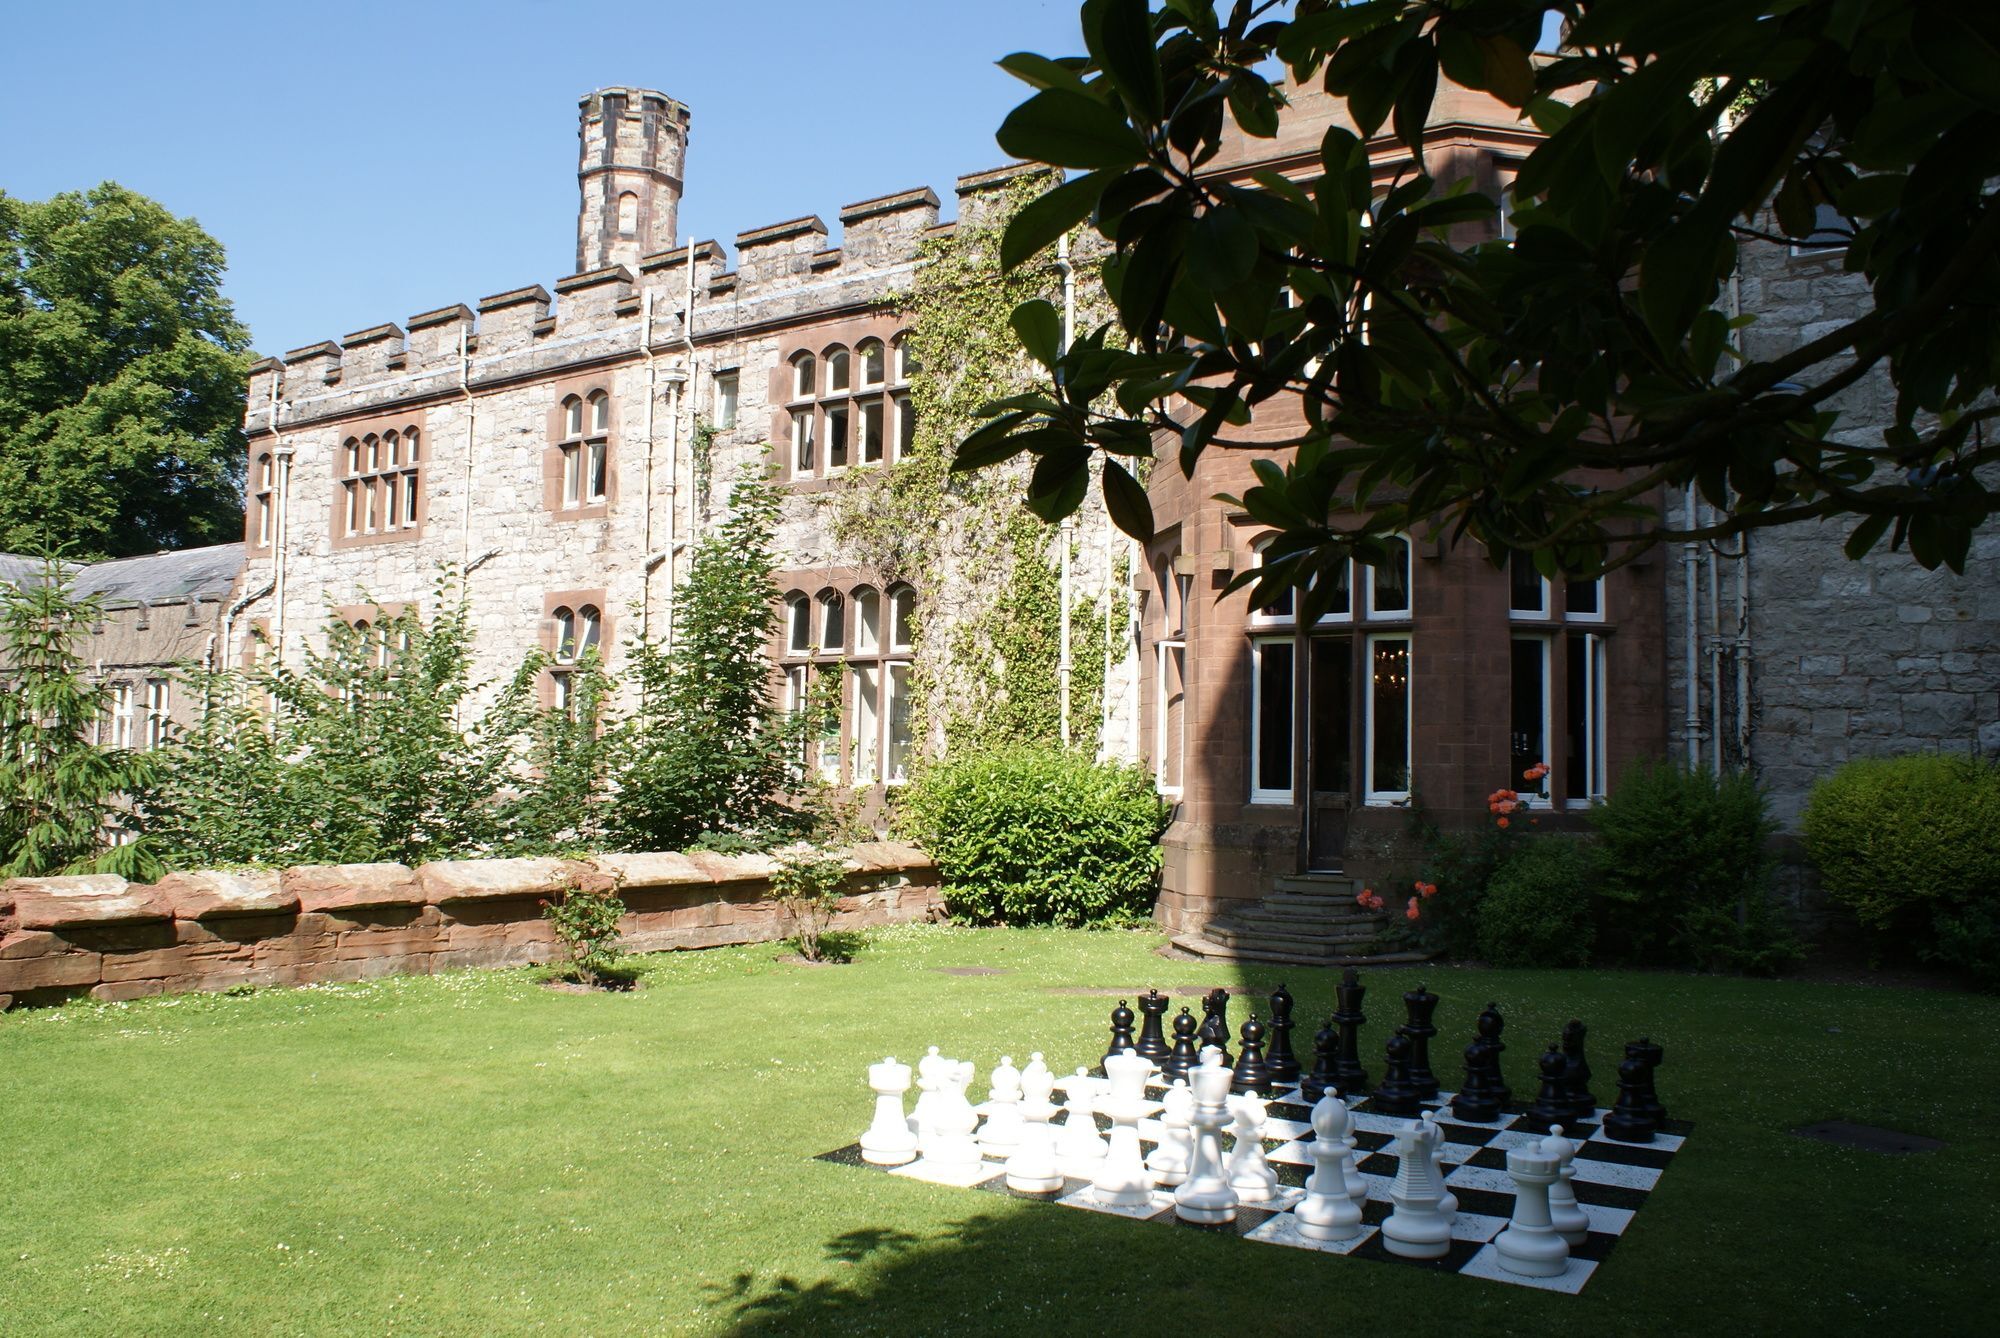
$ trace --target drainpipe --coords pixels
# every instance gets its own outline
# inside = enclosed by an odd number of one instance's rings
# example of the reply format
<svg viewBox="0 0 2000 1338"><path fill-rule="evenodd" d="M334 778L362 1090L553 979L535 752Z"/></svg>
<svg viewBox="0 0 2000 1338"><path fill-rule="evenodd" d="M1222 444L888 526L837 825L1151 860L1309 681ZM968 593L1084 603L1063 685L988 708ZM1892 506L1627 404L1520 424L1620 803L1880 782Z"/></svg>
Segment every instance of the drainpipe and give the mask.
<svg viewBox="0 0 2000 1338"><path fill-rule="evenodd" d="M1750 605L1750 559L1751 531L1745 530L1738 540L1735 573L1736 633L1734 644L1737 682L1735 730L1739 765L1746 771L1751 769L1750 741L1751 735L1750 674L1751 642ZM1734 326L1741 311L1740 280L1740 264L1731 270L1729 288L1732 344L1741 352L1741 331Z"/></svg>
<svg viewBox="0 0 2000 1338"><path fill-rule="evenodd" d="M1685 695L1684 740L1689 770L1698 770L1701 764L1699 696L1698 605L1697 569L1699 541L1690 538L1683 546ZM1688 484L1684 496L1684 526L1690 533L1696 529L1696 506L1694 485Z"/></svg>
<svg viewBox="0 0 2000 1338"><path fill-rule="evenodd" d="M273 643L278 666L283 667L286 641L286 592L289 496L293 450L285 445L279 426L281 407L278 396L278 378L274 377L269 406L274 441L273 458L277 471L277 507L274 528L274 592Z"/></svg>
<svg viewBox="0 0 2000 1338"><path fill-rule="evenodd" d="M1064 518L1060 525L1059 582L1060 615L1059 630L1059 708L1061 742L1066 749L1071 741L1072 640L1071 615L1072 587L1072 549L1074 545L1075 522L1072 514ZM1074 275L1069 256L1069 236L1067 232L1059 238L1057 267L1061 276L1063 305L1062 349L1066 351L1073 337L1074 317Z"/></svg>
<svg viewBox="0 0 2000 1338"><path fill-rule="evenodd" d="M1721 661L1722 652L1719 568L1716 546L1711 542L1702 544L1708 599L1708 637L1706 651L1709 681L1709 714L1714 723L1711 735L1711 752L1715 771L1719 774L1723 771L1726 760L1723 747L1724 732ZM1712 508L1704 506L1702 512L1704 523L1713 523L1716 517Z"/></svg>
<svg viewBox="0 0 2000 1338"><path fill-rule="evenodd" d="M642 553L651 554L652 548L655 442L655 401L657 393L657 363L651 348L650 336L653 317L654 290L648 288L642 294L642 322L639 349L646 366L646 387L644 417L644 480L642 514ZM642 571L642 587L640 607L640 637L643 642L650 638L651 586L652 563L646 563Z"/></svg>
<svg viewBox="0 0 2000 1338"><path fill-rule="evenodd" d="M680 455L683 419L687 418L691 446L692 423L687 411L688 398L695 386L695 348L692 337L695 314L695 273L696 243L691 239L687 246L681 365L678 380L671 376L670 445L666 481L667 504L666 566L667 580L667 640L669 647L673 644L677 629L676 580L676 556L683 546L679 532L678 462Z"/></svg>
<svg viewBox="0 0 2000 1338"><path fill-rule="evenodd" d="M476 407L469 385L469 342L467 333L461 324L458 352L462 402L466 416L465 457L463 479L463 497L461 523L460 579L464 582L470 573L470 542L474 479L474 454ZM462 596L469 597L469 588L460 592Z"/></svg>
<svg viewBox="0 0 2000 1338"><path fill-rule="evenodd" d="M275 581L264 585L261 589L245 595L226 608L220 622L219 637L223 655L227 656L230 652L233 623L236 616L255 601L273 593Z"/></svg>

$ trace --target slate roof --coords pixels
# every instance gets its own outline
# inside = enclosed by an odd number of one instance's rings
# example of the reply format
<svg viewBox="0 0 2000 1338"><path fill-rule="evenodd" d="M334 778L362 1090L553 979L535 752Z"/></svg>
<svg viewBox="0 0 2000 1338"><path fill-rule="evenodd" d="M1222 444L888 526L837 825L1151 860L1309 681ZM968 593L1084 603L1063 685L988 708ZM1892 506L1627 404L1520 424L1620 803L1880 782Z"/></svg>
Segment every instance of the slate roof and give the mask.
<svg viewBox="0 0 2000 1338"><path fill-rule="evenodd" d="M75 588L78 594L97 594L107 607L194 599L223 600L243 568L245 544L239 542L100 562L82 567L76 574Z"/></svg>

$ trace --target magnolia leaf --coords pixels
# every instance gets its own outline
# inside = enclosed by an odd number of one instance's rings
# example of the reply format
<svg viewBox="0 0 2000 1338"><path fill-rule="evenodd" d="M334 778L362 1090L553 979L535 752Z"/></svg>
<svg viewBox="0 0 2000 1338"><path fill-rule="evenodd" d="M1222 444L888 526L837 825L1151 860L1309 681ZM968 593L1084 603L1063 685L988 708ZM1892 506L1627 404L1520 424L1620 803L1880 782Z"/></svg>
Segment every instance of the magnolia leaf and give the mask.
<svg viewBox="0 0 2000 1338"><path fill-rule="evenodd" d="M1108 516L1122 532L1142 543L1149 543L1154 537L1154 520L1146 489L1118 461L1107 458L1103 465L1102 491Z"/></svg>
<svg viewBox="0 0 2000 1338"><path fill-rule="evenodd" d="M996 137L1002 149L1016 157L1058 166L1092 169L1128 167L1144 156L1144 146L1120 113L1090 95L1063 88L1049 88L1036 94L1007 115Z"/></svg>

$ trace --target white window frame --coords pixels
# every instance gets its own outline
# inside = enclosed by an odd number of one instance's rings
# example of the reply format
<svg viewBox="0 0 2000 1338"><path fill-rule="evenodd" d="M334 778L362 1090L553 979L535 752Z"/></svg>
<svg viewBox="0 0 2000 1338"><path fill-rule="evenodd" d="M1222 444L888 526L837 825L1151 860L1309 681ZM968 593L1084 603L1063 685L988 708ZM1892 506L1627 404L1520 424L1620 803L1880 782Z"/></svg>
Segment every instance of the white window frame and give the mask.
<svg viewBox="0 0 2000 1338"><path fill-rule="evenodd" d="M1790 244L1789 251L1792 257L1810 257L1830 255L1850 249L1851 241L1847 234L1847 221L1831 203L1815 203L1815 218L1813 231L1806 237ZM1840 230L1834 234L1834 240L1815 242L1813 238L1821 236L1829 230L1825 225L1829 223Z"/></svg>
<svg viewBox="0 0 2000 1338"><path fill-rule="evenodd" d="M815 426L816 410L806 407L792 409L791 453L791 477L798 479L813 478L818 464Z"/></svg>
<svg viewBox="0 0 2000 1338"><path fill-rule="evenodd" d="M871 337L859 341L855 348L855 357L859 364L858 385L864 389L879 389L885 386L889 367L888 349L882 340ZM876 366L876 375L870 380L869 373L869 350L873 350Z"/></svg>
<svg viewBox="0 0 2000 1338"><path fill-rule="evenodd" d="M890 394L891 422L885 429L889 438L887 449L889 462L899 462L909 457L913 449L916 432L916 417L912 396L907 391Z"/></svg>
<svg viewBox="0 0 2000 1338"><path fill-rule="evenodd" d="M134 684L128 680L120 680L111 685L111 722L112 726L111 745L114 749L128 750L132 747L134 736Z"/></svg>
<svg viewBox="0 0 2000 1338"><path fill-rule="evenodd" d="M148 678L146 682L144 749L151 750L161 747L165 741L170 708L170 680L163 678Z"/></svg>
<svg viewBox="0 0 2000 1338"><path fill-rule="evenodd" d="M1414 771L1415 671L1414 634L1407 631L1367 634L1364 639L1365 658L1363 768L1364 803L1369 806L1403 806L1409 802L1411 791L1407 788L1396 790L1378 788L1375 783L1376 695L1374 672L1377 644L1389 641L1401 641L1405 645L1408 677L1405 694L1405 771Z"/></svg>
<svg viewBox="0 0 2000 1338"><path fill-rule="evenodd" d="M889 625L887 631L889 648L892 652L909 653L914 650L914 630L910 625L916 616L916 594L913 588L906 586L892 587L889 593ZM906 601L908 614L901 612Z"/></svg>
<svg viewBox="0 0 2000 1338"><path fill-rule="evenodd" d="M846 599L840 591L822 591L816 599L819 609L818 623L819 637L817 644L821 652L842 652L846 651Z"/></svg>
<svg viewBox="0 0 2000 1338"><path fill-rule="evenodd" d="M1607 668L1604 635L1586 631L1580 635L1584 645L1584 744L1582 750L1584 761L1584 798L1565 797L1565 808L1580 810L1590 808L1607 798L1607 715L1603 699L1606 686ZM1569 779L1565 776L1565 789Z"/></svg>
<svg viewBox="0 0 2000 1338"><path fill-rule="evenodd" d="M791 400L796 403L816 398L818 390L818 360L812 353L800 353L791 360L792 376L792 389Z"/></svg>
<svg viewBox="0 0 2000 1338"><path fill-rule="evenodd" d="M1249 803L1254 804L1291 805L1296 802L1298 761L1297 756L1299 644L1295 636L1253 637L1250 643L1250 714ZM1273 647L1282 647L1291 659L1290 691L1284 707L1286 723L1288 787L1282 790L1261 787L1264 700L1263 657Z"/></svg>
<svg viewBox="0 0 2000 1338"><path fill-rule="evenodd" d="M1570 609L1568 603L1568 590L1565 588L1565 621L1572 622L1601 624L1606 621L1606 597L1607 593L1605 578L1601 575L1586 581L1571 581L1566 584L1587 584L1596 587L1596 611L1581 612Z"/></svg>
<svg viewBox="0 0 2000 1338"><path fill-rule="evenodd" d="M909 758L916 752L916 742L913 736L903 741L899 756L895 725L896 707L900 704L904 714L904 724L907 729L910 696L909 677L912 672L911 662L904 660L888 660L883 663L883 781L883 785L900 785L907 782Z"/></svg>
<svg viewBox="0 0 2000 1338"><path fill-rule="evenodd" d="M1155 726L1154 774L1156 789L1163 796L1177 800L1183 794L1186 766L1187 709L1186 644L1184 637L1160 640L1156 643ZM1178 674L1181 685L1182 709L1176 755L1178 762L1178 783L1169 785L1166 780L1169 705L1167 690L1167 669L1170 657L1177 652L1179 657Z"/></svg>
<svg viewBox="0 0 2000 1338"><path fill-rule="evenodd" d="M852 462L856 440L851 402L843 399L822 405L821 414L824 431L822 443L826 455L820 469L823 475L829 477L845 471ZM844 439L839 443L843 459L835 463L836 435L833 425L836 414L840 417L844 431Z"/></svg>
<svg viewBox="0 0 2000 1338"><path fill-rule="evenodd" d="M891 345L891 370L896 384L908 384L912 378L912 373L921 373L922 367L910 346L908 335L904 333L896 336Z"/></svg>
<svg viewBox="0 0 2000 1338"><path fill-rule="evenodd" d="M1555 734L1553 715L1553 635L1523 632L1510 637L1510 668L1509 701L1511 714L1511 693L1512 647L1514 643L1532 642L1539 646L1541 663L1541 731L1537 761L1551 765ZM1553 806L1552 794L1539 795L1526 791L1523 787L1528 784L1519 773L1511 776L1504 787L1515 791L1524 803L1536 808L1549 808ZM1512 770L1512 723L1509 719L1509 769Z"/></svg>
<svg viewBox="0 0 2000 1338"><path fill-rule="evenodd" d="M853 365L849 350L841 346L831 346L821 354L825 369L826 396L848 395L853 390Z"/></svg>
<svg viewBox="0 0 2000 1338"><path fill-rule="evenodd" d="M1285 606L1277 609L1251 607L1248 622L1252 627L1289 627L1295 624L1299 602L1297 589L1287 591ZM1271 536L1258 541L1253 547L1254 564L1261 569L1265 564L1265 554L1276 536Z"/></svg>
<svg viewBox="0 0 2000 1338"><path fill-rule="evenodd" d="M735 369L717 372L712 379L712 390L714 426L717 431L731 430L736 426L740 399L740 373Z"/></svg>
<svg viewBox="0 0 2000 1338"><path fill-rule="evenodd" d="M1537 570L1536 575L1540 596L1539 606L1533 610L1515 608L1513 602L1514 565L1518 563L1532 564L1532 559L1526 554L1515 552L1510 554L1505 572L1509 615L1510 619L1548 619L1551 615L1552 581Z"/></svg>
<svg viewBox="0 0 2000 1338"><path fill-rule="evenodd" d="M786 597L787 611L787 653L792 654L809 654L812 648L813 602L811 597L803 593L795 593Z"/></svg>
<svg viewBox="0 0 2000 1338"><path fill-rule="evenodd" d="M856 463L863 465L882 464L889 458L888 426L885 415L887 407L882 397L875 396L857 401L857 421L859 429L853 436L858 448ZM872 414L873 422L872 443L869 427ZM870 453L871 443L873 447L872 457Z"/></svg>
<svg viewBox="0 0 2000 1338"><path fill-rule="evenodd" d="M874 658L881 654L883 641L881 616L883 603L880 593L872 587L858 587L851 592L855 638L854 652L856 656ZM872 620L867 614L872 609Z"/></svg>
<svg viewBox="0 0 2000 1338"><path fill-rule="evenodd" d="M851 783L855 786L873 785L879 778L884 715L882 709L882 665L872 662L851 664L847 676L854 681L854 705L850 743Z"/></svg>
<svg viewBox="0 0 2000 1338"><path fill-rule="evenodd" d="M1364 563L1367 572L1366 589L1367 601L1365 621L1406 621L1413 618L1415 601L1415 552L1413 543L1407 533L1388 537L1401 540L1404 546L1404 581L1406 605L1400 609L1383 611L1378 608L1378 566ZM1354 602L1355 583L1350 576L1350 611Z"/></svg>

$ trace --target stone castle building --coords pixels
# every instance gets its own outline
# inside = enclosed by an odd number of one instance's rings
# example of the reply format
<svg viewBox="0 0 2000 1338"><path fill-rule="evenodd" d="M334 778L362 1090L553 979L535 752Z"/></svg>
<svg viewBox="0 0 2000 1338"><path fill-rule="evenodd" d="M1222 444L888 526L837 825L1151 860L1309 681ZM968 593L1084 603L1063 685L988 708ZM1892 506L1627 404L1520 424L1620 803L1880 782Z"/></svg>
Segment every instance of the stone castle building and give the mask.
<svg viewBox="0 0 2000 1338"><path fill-rule="evenodd" d="M916 426L911 392L922 376L895 299L911 287L924 241L977 221L1030 166L959 178L956 222L940 222L939 196L923 187L845 206L837 247L816 215L739 232L733 251L675 233L689 160L690 109L654 91L612 87L581 99L575 273L352 333L257 363L248 386L249 479L240 574L208 605L221 658L297 660L333 613L360 622L379 604L428 606L441 566L461 570L479 638L476 676L498 682L537 644L563 660L595 644L616 672L627 633L669 640L691 547L725 514L727 480L744 467L770 467L783 495L780 627L771 647L774 688L791 704L828 665L845 664L841 729L814 750L821 774L877 796L938 741L912 737L911 664L941 649L986 573L965 564L888 575L836 536L828 504L867 470L894 469ZM1198 952L1338 950L1307 923L1395 869L1412 796L1443 822L1483 819L1485 795L1547 760L1546 826L1574 825L1637 759L1662 756L1757 770L1790 826L1815 778L1852 756L1927 748L2000 749L2000 536L1980 535L1966 576L1923 572L1902 552L1847 562L1832 526L1655 552L1599 581L1551 581L1412 534L1396 567L1351 572L1347 606L1310 627L1222 592L1230 576L1257 561L1258 531L1216 498L1248 484L1245 453L1210 451L1191 480L1166 461L1150 475L1159 538L1140 552L1090 509L1050 542L1074 619L1131 610L1111 631L1100 718L1075 722L1073 741L1147 766L1174 806L1158 918ZM1812 338L1867 297L1834 250L1749 245L1731 299L1759 317L1744 338L1757 355ZM1443 87L1426 137L1427 168L1504 198L1534 133L1483 96ZM1321 129L1343 109L1309 91L1296 96L1278 139L1238 144L1212 170L1313 173ZM1848 392L1849 431L1865 431L1889 412L1885 378ZM1407 152L1384 135L1371 148L1384 181ZM552 705L564 692L561 663L542 686Z"/></svg>

